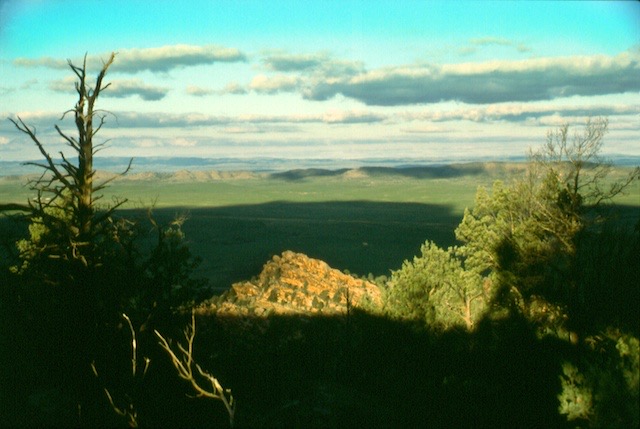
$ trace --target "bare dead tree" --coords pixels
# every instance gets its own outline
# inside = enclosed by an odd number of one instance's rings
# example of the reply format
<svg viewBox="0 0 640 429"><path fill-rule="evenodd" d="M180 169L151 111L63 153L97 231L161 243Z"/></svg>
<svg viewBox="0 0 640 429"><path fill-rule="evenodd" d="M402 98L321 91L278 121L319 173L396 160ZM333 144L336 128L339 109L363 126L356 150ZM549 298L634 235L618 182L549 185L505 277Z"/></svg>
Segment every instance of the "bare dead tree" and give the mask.
<svg viewBox="0 0 640 429"><path fill-rule="evenodd" d="M235 403L230 389L225 389L216 378L203 369L199 364L195 362L193 355L193 347L196 331L195 314L192 310L191 318L191 322L184 331L184 336L186 341L186 345L179 343L177 345L178 352L173 350L170 340L165 339L157 330L153 331L158 338L160 346L169 354L173 365L176 369L180 378L189 382L196 393L196 397L202 397L221 401L225 407L229 417L230 427L234 425ZM203 381L206 385L202 386Z"/></svg>
<svg viewBox="0 0 640 429"><path fill-rule="evenodd" d="M0 211L25 211L32 219L44 224L46 227L64 231L68 242L59 244L51 243L51 253L59 255L64 254L87 263L81 249L87 247L101 230L100 226L109 220L114 211L127 200L119 200L105 210L98 214L95 203L102 197L96 193L105 188L112 180L130 171L132 159L123 172L98 184L94 184L95 171L93 161L94 155L107 143L95 144L93 139L105 123L106 112L95 109L95 104L101 92L110 86L103 82L107 71L116 58L113 52L102 66L93 87L87 83L86 54L81 67L74 65L69 59L68 64L78 79L74 86L79 98L74 108L65 112L61 119L72 112L77 133L77 138L64 132L58 125L54 125L58 134L77 156L77 163L72 162L62 151L58 152L62 161L55 161L37 135L35 127L30 127L20 117L8 119L36 145L44 160L43 162L27 162L26 164L42 168L42 175L28 183L37 196L25 204L12 204L0 205ZM61 248L71 249L71 256Z"/></svg>
<svg viewBox="0 0 640 429"><path fill-rule="evenodd" d="M601 152L604 142L604 137L608 131L608 119L600 118L588 118L583 129L582 133L576 132L571 136L569 132L569 125L565 124L556 130L548 132L546 144L539 150L530 153L530 158L534 167L538 167L541 171L552 175L560 183L562 196L566 201L566 207L577 214L585 204L594 207L611 200L621 193L634 181L640 179L640 167L636 167L624 179L612 181L606 179L612 169L612 164L602 157Z"/></svg>

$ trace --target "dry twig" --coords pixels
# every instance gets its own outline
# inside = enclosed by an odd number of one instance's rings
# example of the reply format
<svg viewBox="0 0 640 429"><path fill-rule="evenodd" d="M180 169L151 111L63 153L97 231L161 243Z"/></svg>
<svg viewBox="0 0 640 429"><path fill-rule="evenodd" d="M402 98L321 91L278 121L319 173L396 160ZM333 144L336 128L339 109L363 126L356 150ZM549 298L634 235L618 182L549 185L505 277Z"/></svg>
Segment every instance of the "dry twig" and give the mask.
<svg viewBox="0 0 640 429"><path fill-rule="evenodd" d="M193 358L193 345L196 331L195 314L192 310L191 318L191 322L184 331L184 335L186 340L186 346L180 343L177 344L178 352L175 352L171 346L170 341L166 340L156 329L154 332L158 338L161 346L169 355L173 364L177 371L180 378L189 382L196 392L196 397L203 397L221 401L224 405L229 416L230 426L233 427L235 410L235 403L230 389L224 389L216 378L203 369L200 365L195 362ZM209 386L202 387L198 378L203 379ZM194 366L196 371L194 374Z"/></svg>

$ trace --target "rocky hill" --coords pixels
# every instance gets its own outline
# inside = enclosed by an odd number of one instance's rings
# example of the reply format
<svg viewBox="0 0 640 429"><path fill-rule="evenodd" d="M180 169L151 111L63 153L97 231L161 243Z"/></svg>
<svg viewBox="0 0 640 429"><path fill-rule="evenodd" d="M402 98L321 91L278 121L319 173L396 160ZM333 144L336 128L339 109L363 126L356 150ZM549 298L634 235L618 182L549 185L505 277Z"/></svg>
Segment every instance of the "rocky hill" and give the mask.
<svg viewBox="0 0 640 429"><path fill-rule="evenodd" d="M250 281L235 283L229 290L219 297L199 307L196 311L201 314L215 314L219 316L243 316L266 317L270 315L291 315L296 314L319 315L328 315L345 314L349 308L358 307L381 308L381 297L379 288L373 283L353 277L331 267L323 261L310 258L303 254L285 250L280 256L276 255L264 265L259 277Z"/></svg>

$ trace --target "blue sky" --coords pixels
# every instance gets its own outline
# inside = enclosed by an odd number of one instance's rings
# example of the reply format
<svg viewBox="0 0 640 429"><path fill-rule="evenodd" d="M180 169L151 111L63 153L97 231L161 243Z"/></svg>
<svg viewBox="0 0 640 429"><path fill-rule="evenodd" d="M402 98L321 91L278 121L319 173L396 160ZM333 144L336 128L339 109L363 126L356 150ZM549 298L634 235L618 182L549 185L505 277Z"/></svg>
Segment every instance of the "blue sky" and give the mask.
<svg viewBox="0 0 640 429"><path fill-rule="evenodd" d="M640 156L640 2L551 2L319 1L272 1L0 0L0 117L21 118L33 126L52 153L65 149L53 127L56 123L68 130L72 125L68 118L59 123L60 115L75 104L73 74L65 61L79 63L86 52L92 70L114 50L118 55L106 78L113 84L103 92L98 105L110 113L99 137L110 140L107 156L168 156L329 158L349 159L399 157L420 160L517 156L544 142L547 131L564 123L580 124L589 116L607 116L611 124L605 147L607 153ZM6 120L0 121L0 161L38 158L35 147Z"/></svg>

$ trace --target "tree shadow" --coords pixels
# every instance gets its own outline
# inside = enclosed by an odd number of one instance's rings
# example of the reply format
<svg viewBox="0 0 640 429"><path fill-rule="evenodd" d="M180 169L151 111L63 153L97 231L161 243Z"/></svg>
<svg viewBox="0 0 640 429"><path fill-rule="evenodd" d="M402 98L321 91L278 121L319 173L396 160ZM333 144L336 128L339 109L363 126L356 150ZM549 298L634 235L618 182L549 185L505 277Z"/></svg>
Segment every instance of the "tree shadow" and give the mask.
<svg viewBox="0 0 640 429"><path fill-rule="evenodd" d="M270 174L270 178L291 181L300 181L308 178L323 177L330 177L339 176L350 170L346 168L332 170L334 169L307 168L309 169L294 169L283 172L279 172Z"/></svg>
<svg viewBox="0 0 640 429"><path fill-rule="evenodd" d="M154 214L161 224L168 222L179 213L188 213L188 219L183 226L191 252L203 259L195 275L209 278L212 286L219 291L226 289L234 282L249 279L259 273L264 263L285 250L293 250L324 261L333 267L362 275L389 275L389 270L399 268L404 260L412 258L419 250L426 236L443 246L452 245L455 241L454 230L461 218L448 206L413 203L394 203L363 201L334 201L307 203L279 201L261 204L205 208L174 207L155 209ZM120 210L119 215L128 218L136 218L143 222L146 215L145 210Z"/></svg>
<svg viewBox="0 0 640 429"><path fill-rule="evenodd" d="M455 331L440 333L428 331L413 324L356 311L344 316L328 317L272 316L267 319L205 316L200 323L202 335L198 339L201 356L216 356L204 363L232 388L239 405L237 417L239 426L246 427L560 427L563 420L559 415L557 397L560 391L561 353L557 344L539 341L527 324L520 320L510 319L482 323L474 333Z"/></svg>
<svg viewBox="0 0 640 429"><path fill-rule="evenodd" d="M373 177L388 177L399 176L420 179L436 178L440 179L455 178L467 176L477 176L482 174L500 172L503 170L499 162L495 168L488 167L485 163L472 162L468 163L443 165L417 166L391 167L381 167L377 166L367 167L361 167L354 169L345 168L341 169L322 169L318 168L298 169L291 170L284 172L272 173L269 177L274 179L278 179L290 181L301 181L309 178L322 177L333 177L340 176L351 171Z"/></svg>
<svg viewBox="0 0 640 429"><path fill-rule="evenodd" d="M473 332L459 331L435 332L417 323L403 322L355 310L341 316L275 316L259 318L200 316L195 349L197 362L232 390L238 405L237 424L245 427L566 427L566 419L558 413L558 396L562 390L561 379L565 361L587 366L607 356L550 336L540 340L534 324L513 311L501 317L484 317ZM342 261L345 267L392 266L383 253L395 253L393 258L411 258L435 224L450 232L458 221L447 206L351 201L303 204L286 202L190 210L192 230L186 233L195 254L203 254L196 246L207 246L211 259L233 267L249 259L242 272L226 272L244 279L259 273L261 264L283 249L295 249L328 261L333 266ZM53 321L24 306L10 288L18 285L4 284L0 301L0 374L13 394L0 393L0 404L11 408L4 423L43 425L74 423L74 409L60 402L65 393L56 389L52 356L50 350L63 354L59 361L76 350L72 345L62 350L53 333L64 324L65 312L56 311L55 303L46 303L61 321ZM218 403L188 398L189 386L178 379L166 355L148 334L139 334L139 351L153 362L137 399L142 421L149 426L203 426L226 423L225 411ZM594 265L590 276L602 269L594 260L615 268L623 259L633 264L638 251L616 252L621 235L597 235L590 238L588 249L595 250L604 243L611 245L600 252L583 254L585 264ZM130 357L127 338L104 339L105 360L116 359L126 369L113 372L126 375ZM92 386L94 409L82 408L85 415L93 411L96 422L111 426L114 418L100 386ZM187 319L180 316L163 321L163 335L178 339ZM36 414L47 410L41 396L68 411L68 415ZM169 220L185 208L170 208L156 211L159 220ZM605 271L602 280L594 280L592 287L599 290L618 273ZM627 294L604 310L613 318L616 303L630 302ZM120 211L126 217L145 217L144 211ZM594 298L610 302L609 291ZM612 383L607 374L597 380ZM603 314L598 307L590 315Z"/></svg>
<svg viewBox="0 0 640 429"><path fill-rule="evenodd" d="M470 163L466 164L454 164L444 165L422 166L395 168L389 167L363 167L359 169L371 177L382 176L400 176L421 179L442 179L455 178L467 176L476 176L487 173L487 169L483 163Z"/></svg>

